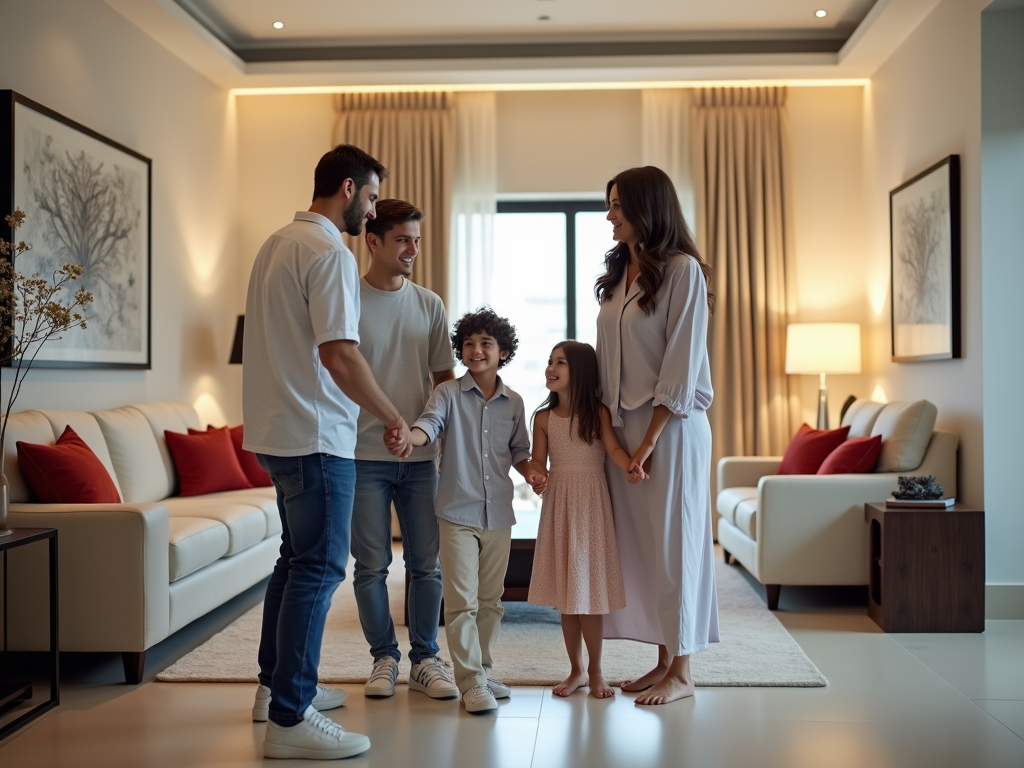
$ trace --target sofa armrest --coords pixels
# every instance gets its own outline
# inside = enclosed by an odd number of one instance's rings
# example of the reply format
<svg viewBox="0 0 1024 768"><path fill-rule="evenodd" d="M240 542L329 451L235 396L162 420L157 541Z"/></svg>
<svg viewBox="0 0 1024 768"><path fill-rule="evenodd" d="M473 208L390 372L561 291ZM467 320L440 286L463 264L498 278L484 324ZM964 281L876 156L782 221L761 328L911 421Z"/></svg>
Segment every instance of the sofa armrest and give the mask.
<svg viewBox="0 0 1024 768"><path fill-rule="evenodd" d="M719 460L717 470L718 490L734 487L756 487L763 476L776 474L783 458L779 456L734 457L724 457Z"/></svg>
<svg viewBox="0 0 1024 768"><path fill-rule="evenodd" d="M757 576L763 583L784 584L866 584L868 572L868 535L864 512L864 503L885 501L895 486L892 475L860 474L837 475L776 475L762 478L758 486L757 515L755 525L757 540Z"/></svg>
<svg viewBox="0 0 1024 768"><path fill-rule="evenodd" d="M144 651L167 636L169 623L168 508L158 503L132 504L11 504L9 526L58 529L59 622L61 651ZM9 552L11 649L38 650L48 648L46 547L28 546Z"/></svg>

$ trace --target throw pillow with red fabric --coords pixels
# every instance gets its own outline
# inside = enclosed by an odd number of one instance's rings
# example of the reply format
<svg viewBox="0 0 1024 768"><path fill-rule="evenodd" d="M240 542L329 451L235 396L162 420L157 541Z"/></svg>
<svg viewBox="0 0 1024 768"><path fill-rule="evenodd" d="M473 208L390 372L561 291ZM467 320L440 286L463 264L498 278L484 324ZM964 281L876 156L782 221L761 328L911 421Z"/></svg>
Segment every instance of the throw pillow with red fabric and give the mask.
<svg viewBox="0 0 1024 768"><path fill-rule="evenodd" d="M36 498L43 503L72 504L99 503L117 504L121 502L119 493L105 466L87 444L77 434L69 424L53 446L35 444L18 441L16 445L21 472Z"/></svg>
<svg viewBox="0 0 1024 768"><path fill-rule="evenodd" d="M880 434L870 437L858 437L847 440L830 453L817 471L818 475L831 474L862 473L871 472L878 461L882 448L882 438Z"/></svg>
<svg viewBox="0 0 1024 768"><path fill-rule="evenodd" d="M254 453L243 448L244 431L242 425L228 428L229 430L234 450L244 473L253 487L271 487L273 483L269 475L259 463ZM208 425L207 432L218 428ZM189 428L189 434L199 431Z"/></svg>
<svg viewBox="0 0 1024 768"><path fill-rule="evenodd" d="M846 440L850 427L846 426L835 430L816 430L804 424L800 428L787 447L777 474L815 474L828 456Z"/></svg>
<svg viewBox="0 0 1024 768"><path fill-rule="evenodd" d="M228 427L205 431L189 430L189 435L166 430L164 434L177 472L181 496L192 496L223 491L244 489L253 487L244 472L235 453Z"/></svg>

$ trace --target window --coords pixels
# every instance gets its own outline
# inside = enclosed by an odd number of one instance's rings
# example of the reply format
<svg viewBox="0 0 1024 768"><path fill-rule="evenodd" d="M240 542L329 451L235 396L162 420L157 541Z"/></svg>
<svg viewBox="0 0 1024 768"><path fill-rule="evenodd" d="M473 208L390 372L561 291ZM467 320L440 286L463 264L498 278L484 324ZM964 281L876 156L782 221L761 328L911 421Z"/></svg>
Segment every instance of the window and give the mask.
<svg viewBox="0 0 1024 768"><path fill-rule="evenodd" d="M568 337L595 344L598 307L593 289L596 277L603 272L604 254L614 245L602 200L499 202L494 225L494 257L490 280L491 305L498 314L508 318L517 328L519 347L513 362L500 373L504 382L523 397L528 417L548 397L543 374L548 357L554 345ZM516 513L539 510L539 501L515 470L511 475L516 482Z"/></svg>

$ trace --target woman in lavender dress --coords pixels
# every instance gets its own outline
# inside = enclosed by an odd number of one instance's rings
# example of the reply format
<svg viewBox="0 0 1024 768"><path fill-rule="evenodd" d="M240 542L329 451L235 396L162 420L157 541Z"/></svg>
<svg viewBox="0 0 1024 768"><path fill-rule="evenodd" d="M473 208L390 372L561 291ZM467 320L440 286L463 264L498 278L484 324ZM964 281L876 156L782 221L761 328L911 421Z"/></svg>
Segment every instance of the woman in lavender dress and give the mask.
<svg viewBox="0 0 1024 768"><path fill-rule="evenodd" d="M653 670L622 687L626 691L645 691L635 700L640 704L662 704L694 694L689 657L719 639L717 600L714 574L710 492L711 433L706 411L713 398L706 340L713 295L708 290L710 269L697 252L670 178L656 167L625 170L608 183L606 200L617 246L606 254L605 271L594 287L601 306L597 324L597 344L603 403L608 407L620 442L651 477L646 483L630 486L624 473L607 471L627 607L605 616L604 637L629 639L659 645L659 661Z"/></svg>

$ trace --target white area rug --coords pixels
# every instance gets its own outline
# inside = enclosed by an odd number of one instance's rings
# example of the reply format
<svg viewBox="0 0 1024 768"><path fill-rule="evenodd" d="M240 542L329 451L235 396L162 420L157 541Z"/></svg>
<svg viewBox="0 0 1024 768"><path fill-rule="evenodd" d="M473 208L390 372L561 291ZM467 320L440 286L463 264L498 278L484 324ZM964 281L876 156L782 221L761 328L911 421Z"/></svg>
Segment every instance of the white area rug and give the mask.
<svg viewBox="0 0 1024 768"><path fill-rule="evenodd" d="M719 686L822 687L827 681L735 567L716 562L722 641L693 656L691 664L696 686ZM516 602L508 602L495 655L495 676L508 684L547 686L559 683L569 671L557 613L553 609ZM262 614L262 603L158 675L157 680L171 682L256 682L258 669L256 662ZM321 654L320 681L327 683L364 683L373 661L360 629L351 584L348 580L336 592L327 623ZM605 641L604 675L614 686L647 672L656 663L656 647L629 641ZM391 608L403 656L408 650L408 630L401 624L404 577L400 570L389 578ZM444 632L440 627L438 638L442 657L448 657ZM403 675L408 671L408 662L404 657L400 666Z"/></svg>

